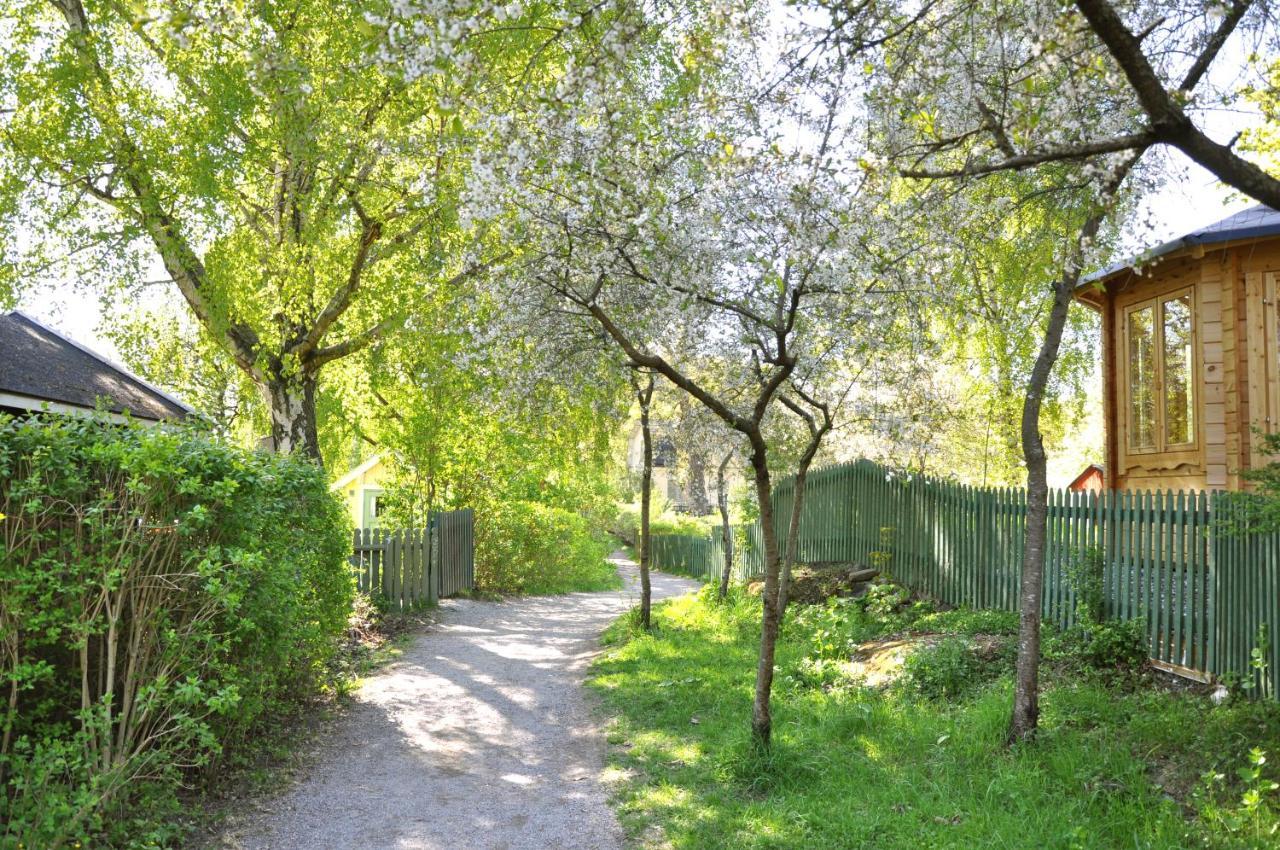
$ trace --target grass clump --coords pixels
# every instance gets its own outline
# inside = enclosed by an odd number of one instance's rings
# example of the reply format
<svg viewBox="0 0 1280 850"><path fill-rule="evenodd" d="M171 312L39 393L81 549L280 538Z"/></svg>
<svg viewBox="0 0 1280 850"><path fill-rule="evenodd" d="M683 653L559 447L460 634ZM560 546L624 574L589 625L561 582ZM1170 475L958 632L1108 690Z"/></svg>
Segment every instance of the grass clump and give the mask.
<svg viewBox="0 0 1280 850"><path fill-rule="evenodd" d="M923 644L905 658L899 678L893 684L900 694L920 699L933 700L955 699L966 696L981 687L992 682L1011 669L1013 658L1012 644L1007 641L992 641L980 642L958 635L948 635L935 644Z"/></svg>
<svg viewBox="0 0 1280 850"><path fill-rule="evenodd" d="M994 635L1015 636L1018 630L1018 615L1014 612L995 610L975 610L960 608L947 611L926 613L913 622L911 626L912 631L920 633L938 632L972 636L979 635Z"/></svg>
<svg viewBox="0 0 1280 850"><path fill-rule="evenodd" d="M610 732L612 768L623 777L616 798L622 821L648 845L678 848L936 848L999 847L1099 848L1268 847L1276 843L1278 771L1266 757L1280 743L1280 712L1273 705L1243 701L1215 707L1203 694L1162 691L1151 683L1118 689L1103 677L1056 671L1042 695L1042 735L1031 745L1004 747L1012 689L1006 660L976 654L973 647L994 635L1008 635L1014 624L1005 614L931 611L928 605L886 589L869 601L846 600L791 612L778 649L773 747L761 752L749 739L749 719L758 639L759 599L735 592L726 604L705 593L666 602L655 609L655 633L639 636L620 624L609 632L610 646L594 667L591 683L617 718ZM906 684L873 691L839 675L850 646L876 637L911 633L948 634L907 662Z"/></svg>

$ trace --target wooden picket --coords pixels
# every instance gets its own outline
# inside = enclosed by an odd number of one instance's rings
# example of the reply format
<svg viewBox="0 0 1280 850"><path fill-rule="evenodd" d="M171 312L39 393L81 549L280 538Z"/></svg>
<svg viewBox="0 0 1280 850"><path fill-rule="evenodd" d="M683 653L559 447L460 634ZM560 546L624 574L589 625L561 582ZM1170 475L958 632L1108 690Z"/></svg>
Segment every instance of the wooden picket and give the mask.
<svg viewBox="0 0 1280 850"><path fill-rule="evenodd" d="M437 592L442 599L474 587L474 542L473 537L474 515L470 509L437 514L433 526L438 538L439 563Z"/></svg>
<svg viewBox="0 0 1280 850"><path fill-rule="evenodd" d="M1054 490L1049 495L1042 615L1063 628L1078 624L1078 598L1071 570L1091 558L1100 561L1105 617L1144 620L1149 655L1160 662L1214 676L1232 676L1253 682L1257 692L1280 698L1275 675L1280 660L1280 535L1229 533L1222 522L1233 511L1230 493L1126 492L1095 493ZM865 460L811 471L808 482L797 551L802 562L847 562L880 566L897 579L947 604L1017 611L1027 495L1022 488L976 488L938 479L898 474ZM672 534L653 538L653 566L705 578L717 577L722 561L718 531L706 538ZM759 524L737 529L736 576L756 576L764 572ZM774 489L773 504L780 545L785 545L793 494L793 482L785 479Z"/></svg>
<svg viewBox="0 0 1280 850"><path fill-rule="evenodd" d="M392 610L403 611L434 603L438 600L474 589L474 513L469 509L433 514L430 529L387 530L379 528L354 530L351 561L359 591L380 594Z"/></svg>

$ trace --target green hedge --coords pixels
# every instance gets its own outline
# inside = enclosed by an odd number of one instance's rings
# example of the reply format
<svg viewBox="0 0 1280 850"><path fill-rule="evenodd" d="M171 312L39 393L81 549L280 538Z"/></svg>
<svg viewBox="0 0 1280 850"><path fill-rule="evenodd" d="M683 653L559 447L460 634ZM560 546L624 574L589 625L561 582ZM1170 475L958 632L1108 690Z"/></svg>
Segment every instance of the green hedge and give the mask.
<svg viewBox="0 0 1280 850"><path fill-rule="evenodd" d="M720 519L717 515L698 517L677 514L667 511L659 512L655 511L650 518L650 536L667 535L679 535L704 536L713 530L718 531L720 526ZM638 539L640 518L638 505L629 504L620 507L611 522L610 531L628 545L635 546Z"/></svg>
<svg viewBox="0 0 1280 850"><path fill-rule="evenodd" d="M192 431L112 425L90 420L0 417L0 532L5 552L0 579L0 847L155 846L172 840L165 828L179 785L224 749L250 735L265 717L317 691L346 622L352 598L346 520L319 467L310 462L236 449Z"/></svg>
<svg viewBox="0 0 1280 850"><path fill-rule="evenodd" d="M608 589L619 585L616 571L605 560L612 547L607 535L593 528L587 519L573 512L530 502L495 503L476 515L476 585L478 591L486 593L524 593L541 594Z"/></svg>

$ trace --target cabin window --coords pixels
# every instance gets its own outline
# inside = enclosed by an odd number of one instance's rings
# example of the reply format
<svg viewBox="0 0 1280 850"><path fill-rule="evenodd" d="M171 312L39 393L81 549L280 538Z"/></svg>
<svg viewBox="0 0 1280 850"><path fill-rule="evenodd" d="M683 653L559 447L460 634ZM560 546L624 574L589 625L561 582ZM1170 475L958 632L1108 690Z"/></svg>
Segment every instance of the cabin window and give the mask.
<svg viewBox="0 0 1280 850"><path fill-rule="evenodd" d="M1195 443L1193 335L1192 295L1190 290L1137 304L1126 312L1128 367L1127 383L1129 447L1134 450L1166 450L1189 446Z"/></svg>
<svg viewBox="0 0 1280 850"><path fill-rule="evenodd" d="M1154 349L1154 333L1153 308L1148 306L1129 311L1129 378L1130 440L1131 446L1138 449L1155 447L1155 414L1154 395L1155 371L1153 359Z"/></svg>
<svg viewBox="0 0 1280 850"><path fill-rule="evenodd" d="M1192 312L1191 297L1189 293L1162 302L1163 355L1163 375L1166 445L1191 444L1194 440L1194 416L1192 382L1193 371L1192 352Z"/></svg>

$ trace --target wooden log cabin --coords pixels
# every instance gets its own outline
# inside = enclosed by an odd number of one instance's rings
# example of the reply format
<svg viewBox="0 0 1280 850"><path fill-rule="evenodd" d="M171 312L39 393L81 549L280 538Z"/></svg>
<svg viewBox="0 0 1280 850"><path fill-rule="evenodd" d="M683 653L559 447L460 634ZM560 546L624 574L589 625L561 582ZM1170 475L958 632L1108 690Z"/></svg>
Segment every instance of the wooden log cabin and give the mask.
<svg viewBox="0 0 1280 850"><path fill-rule="evenodd" d="M1106 268L1084 280L1076 296L1101 314L1103 411L1105 432L1104 485L1107 489L1150 490L1235 490L1247 486L1240 473L1267 461L1259 451L1257 433L1280 430L1280 313L1276 310L1280 271L1280 212L1258 205L1148 251L1134 261Z"/></svg>

